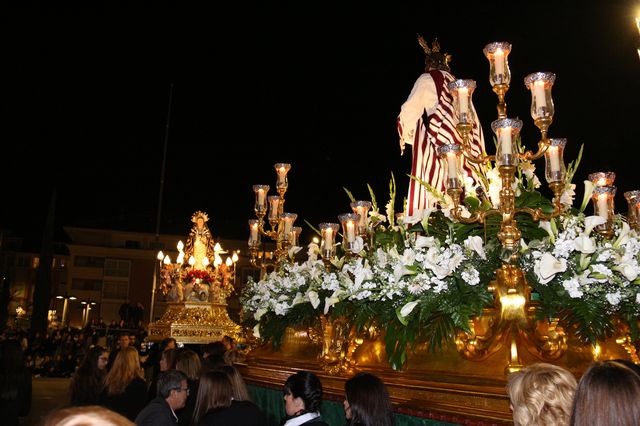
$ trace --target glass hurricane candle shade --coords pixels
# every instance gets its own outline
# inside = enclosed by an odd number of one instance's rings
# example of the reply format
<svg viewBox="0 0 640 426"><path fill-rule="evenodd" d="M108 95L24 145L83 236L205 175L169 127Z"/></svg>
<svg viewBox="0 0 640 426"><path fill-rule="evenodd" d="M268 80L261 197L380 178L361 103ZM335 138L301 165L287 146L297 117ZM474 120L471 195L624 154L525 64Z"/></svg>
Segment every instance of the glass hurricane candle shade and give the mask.
<svg viewBox="0 0 640 426"><path fill-rule="evenodd" d="M517 166L518 162L516 139L522 127L522 121L518 119L505 118L493 121L491 127L497 138L496 163L499 166Z"/></svg>
<svg viewBox="0 0 640 426"><path fill-rule="evenodd" d="M292 246L299 246L299 237L302 231L302 227L293 227L290 233L290 236L289 241Z"/></svg>
<svg viewBox="0 0 640 426"><path fill-rule="evenodd" d="M510 85L511 76L508 61L508 57L511 50L511 44L506 42L492 42L494 43L487 44L483 50L484 55L486 56L490 63L490 71L489 80L492 87L501 84Z"/></svg>
<svg viewBox="0 0 640 426"><path fill-rule="evenodd" d="M526 76L524 80L525 85L531 92L531 115L534 121L542 119L552 119L554 114L554 107L551 90L555 81L555 74L548 72L536 72Z"/></svg>
<svg viewBox="0 0 640 426"><path fill-rule="evenodd" d="M592 200L594 204L594 214L603 217L608 222L597 226L596 230L600 231L610 229L614 213L614 199L616 192L616 186L597 186L592 193Z"/></svg>
<svg viewBox="0 0 640 426"><path fill-rule="evenodd" d="M280 217L282 225L282 229L283 237L284 241L290 242L291 234L295 220L297 219L297 214L293 213L283 213Z"/></svg>
<svg viewBox="0 0 640 426"><path fill-rule="evenodd" d="M639 230L640 220L640 216L638 210L640 206L640 191L636 190L632 191L628 191L623 194L627 202L628 213L627 214L627 220L630 227L635 230Z"/></svg>
<svg viewBox="0 0 640 426"><path fill-rule="evenodd" d="M291 169L291 165L286 163L276 163L274 166L277 175L277 179L276 188L279 190L286 190L288 186L288 180L287 175L290 169Z"/></svg>
<svg viewBox="0 0 640 426"><path fill-rule="evenodd" d="M548 183L559 182L563 182L566 175L566 170L563 157L564 149L566 145L566 139L562 138L556 138L548 140L550 144L545 153L545 177Z"/></svg>
<svg viewBox="0 0 640 426"><path fill-rule="evenodd" d="M445 145L438 147L437 152L442 162L442 166L446 171L446 189L462 189L462 182L460 178L461 164L461 146L458 144L451 144L449 145Z"/></svg>
<svg viewBox="0 0 640 426"><path fill-rule="evenodd" d="M342 225L343 235L343 247L346 253L352 253L355 247L355 243L357 234L357 225L360 218L358 214L354 213L348 213L337 216Z"/></svg>
<svg viewBox="0 0 640 426"><path fill-rule="evenodd" d="M616 176L614 172L595 172L588 175L588 179L597 187L610 186L614 183Z"/></svg>
<svg viewBox="0 0 640 426"><path fill-rule="evenodd" d="M320 223L319 228L321 232L322 239L320 248L322 257L325 259L332 259L335 255L335 237L339 229L340 225L336 223Z"/></svg>
<svg viewBox="0 0 640 426"><path fill-rule="evenodd" d="M254 185L253 188L255 195L255 205L254 209L256 213L262 215L266 212L267 206L267 194L270 188L269 185Z"/></svg>
<svg viewBox="0 0 640 426"><path fill-rule="evenodd" d="M261 242L261 238L259 230L259 221L256 219L252 219L248 221L250 234L249 235L248 246L252 249L258 248Z"/></svg>
<svg viewBox="0 0 640 426"><path fill-rule="evenodd" d="M474 120L472 101L472 94L476 87L476 82L473 80L456 80L448 84L448 88L453 97L454 103L454 111L459 123L466 124L473 124Z"/></svg>
<svg viewBox="0 0 640 426"><path fill-rule="evenodd" d="M359 218L357 226L357 234L361 236L367 235L368 229L368 210L372 207L372 203L368 201L354 201L350 205L354 213L358 214Z"/></svg>
<svg viewBox="0 0 640 426"><path fill-rule="evenodd" d="M268 218L269 222L278 222L281 214L280 209L282 198L281 200L280 196L275 195L268 197L269 211Z"/></svg>

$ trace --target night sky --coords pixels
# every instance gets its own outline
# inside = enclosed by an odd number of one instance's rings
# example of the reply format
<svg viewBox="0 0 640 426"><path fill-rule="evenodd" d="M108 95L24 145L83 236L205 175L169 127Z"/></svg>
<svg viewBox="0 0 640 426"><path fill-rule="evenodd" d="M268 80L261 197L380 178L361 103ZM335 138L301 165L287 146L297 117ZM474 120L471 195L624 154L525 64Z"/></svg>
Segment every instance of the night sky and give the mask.
<svg viewBox="0 0 640 426"><path fill-rule="evenodd" d="M567 138L566 163L574 159L581 144L585 146L584 158L576 176L578 204L588 172L613 170L617 175L617 211L627 211L622 193L640 187L637 176L640 110L640 36L633 20L640 10L637 0L478 2L472 7L460 2L387 2L287 2L281 1L235 2L203 9L179 7L167 2L147 7L115 2L96 3L89 7L80 2L59 8L17 5L3 7L3 69L1 174L4 194L0 209L0 227L35 236L41 234L52 189L56 189L56 227L69 226L155 232L170 86L173 82L160 233L187 234L194 210L208 211L213 234L225 238L247 238L247 220L253 217L253 184L275 185L274 162L292 163L285 211L298 213L297 225L303 226L303 241L312 234L304 222L337 222L337 215L350 211L345 186L359 199L368 199L367 183L371 185L381 206L388 200L388 182L393 172L398 184L398 205L406 193L410 168L410 147L401 158L395 122L400 108L423 69L424 55L415 38L419 32L428 40L438 37L444 51L453 55L453 75L477 81L474 102L484 129L488 153L494 153L490 123L497 118L497 99L488 82L489 67L481 49L491 41L511 42L512 86L507 94L508 116L523 119L522 141L533 150L540 136L530 116L530 95L523 82L525 75L539 71L555 72L555 116L548 135ZM538 174L544 184L544 161L537 160Z"/></svg>

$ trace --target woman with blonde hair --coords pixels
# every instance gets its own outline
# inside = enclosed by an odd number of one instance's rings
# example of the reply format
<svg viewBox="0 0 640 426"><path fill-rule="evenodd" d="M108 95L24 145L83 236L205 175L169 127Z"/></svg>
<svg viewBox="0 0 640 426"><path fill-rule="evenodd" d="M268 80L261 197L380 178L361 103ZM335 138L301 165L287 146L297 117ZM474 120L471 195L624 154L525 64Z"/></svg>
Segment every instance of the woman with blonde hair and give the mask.
<svg viewBox="0 0 640 426"><path fill-rule="evenodd" d="M513 421L516 426L564 426L569 424L574 394L577 383L572 373L561 367L546 363L537 363L526 367L519 371L510 375L508 380L507 389L513 414Z"/></svg>
<svg viewBox="0 0 640 426"><path fill-rule="evenodd" d="M220 367L219 366L218 370L224 372L228 377L232 385L233 391L233 396L234 400L243 401L251 401L251 398L245 382L242 376L236 367L232 365L224 365Z"/></svg>
<svg viewBox="0 0 640 426"><path fill-rule="evenodd" d="M104 406L123 415L132 421L134 421L139 412L144 408L147 402L147 385L144 379L144 373L141 367L138 352L134 347L129 346L118 351L111 370L107 373L104 383L105 387L101 394L100 403Z"/></svg>
<svg viewBox="0 0 640 426"><path fill-rule="evenodd" d="M86 406L70 407L58 409L52 412L44 419L43 426L87 426L91 425L100 426L136 426L133 422L129 420L125 417L115 412L100 406L84 405Z"/></svg>

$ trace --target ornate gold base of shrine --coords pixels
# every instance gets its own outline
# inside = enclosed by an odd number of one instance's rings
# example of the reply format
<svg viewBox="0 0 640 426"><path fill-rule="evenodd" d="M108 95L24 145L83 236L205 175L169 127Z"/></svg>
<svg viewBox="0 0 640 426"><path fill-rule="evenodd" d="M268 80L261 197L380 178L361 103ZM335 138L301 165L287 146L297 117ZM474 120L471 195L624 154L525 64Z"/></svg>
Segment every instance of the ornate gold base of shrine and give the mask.
<svg viewBox="0 0 640 426"><path fill-rule="evenodd" d="M240 337L242 328L230 319L227 310L227 305L222 303L200 302L191 301L187 302L169 302L165 312L161 319L150 324L149 329L148 341L159 341L167 337L174 337L178 343L191 344L202 344L221 340L223 336L227 335L236 339Z"/></svg>
<svg viewBox="0 0 640 426"><path fill-rule="evenodd" d="M357 336L348 328L341 331L342 322L327 324L320 335L317 330L287 329L280 350L273 350L269 343L254 348L248 353L245 363L240 366L243 376L251 384L267 387L281 387L288 376L300 370L313 371L321 378L325 394L330 398L341 400L344 396L344 381L358 371L372 372L382 378L388 387L392 399L399 411L416 416L454 423L479 425L500 424L511 424L512 415L506 391L508 369L504 367L514 363L509 332L505 336L505 342L494 351L478 360L467 359L455 346L438 352L430 352L425 345L419 345L409 352L406 370L392 370L388 363L382 334L371 333L367 336ZM579 378L593 360L630 358L630 345L623 337L625 330L606 340L604 344L593 347L582 343L569 333L567 337L567 345L561 356L550 362L565 367ZM524 366L544 361L535 351L524 350L519 352L519 360Z"/></svg>

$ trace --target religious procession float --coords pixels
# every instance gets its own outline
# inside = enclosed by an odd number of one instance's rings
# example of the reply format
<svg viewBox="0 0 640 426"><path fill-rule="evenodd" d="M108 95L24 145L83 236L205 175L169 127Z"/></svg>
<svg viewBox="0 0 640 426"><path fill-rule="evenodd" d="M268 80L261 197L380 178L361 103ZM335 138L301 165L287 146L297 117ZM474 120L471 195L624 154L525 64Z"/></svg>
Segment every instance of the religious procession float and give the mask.
<svg viewBox="0 0 640 426"><path fill-rule="evenodd" d="M326 396L342 398L345 379L359 371L374 372L386 382L399 414L399 424L434 424L438 421L469 424L509 424L511 415L505 389L507 374L529 364L542 361L561 365L579 376L593 360L619 358L640 362L637 355L640 308L640 191L625 191L628 215L617 214L614 207L614 172L592 172L584 183L582 199L575 200L576 186L572 181L583 153L566 165L563 156L567 140L549 137L555 110L552 96L555 74L540 71L526 76L524 84L531 94L531 117L540 134L535 151L528 150L519 134L524 122L507 116L505 98L511 82L508 60L512 45L502 42L488 44L483 51L490 64L490 81L498 99L498 118L492 122L496 154L487 154L472 100L476 81L455 79L448 71L448 56L419 39L427 57L427 70L417 86L433 91L434 106L421 106L412 123L410 98L398 121L401 138L413 143L412 183L407 206L398 201L394 177L390 180L388 198L381 199L369 189L370 200L356 199L346 190L345 211L338 222L312 226L321 239L305 248L298 245L297 215L284 210L290 164L276 164L276 195L268 195L269 185L254 185L256 218L249 221L251 261L263 271L261 280L247 282L242 299L245 330L250 349L242 370L249 383L264 390L263 398L282 399L281 385L290 374L301 369L315 371L322 379ZM544 176L552 197L544 197L534 161L544 159ZM336 421L343 419L340 405L336 404Z"/></svg>

